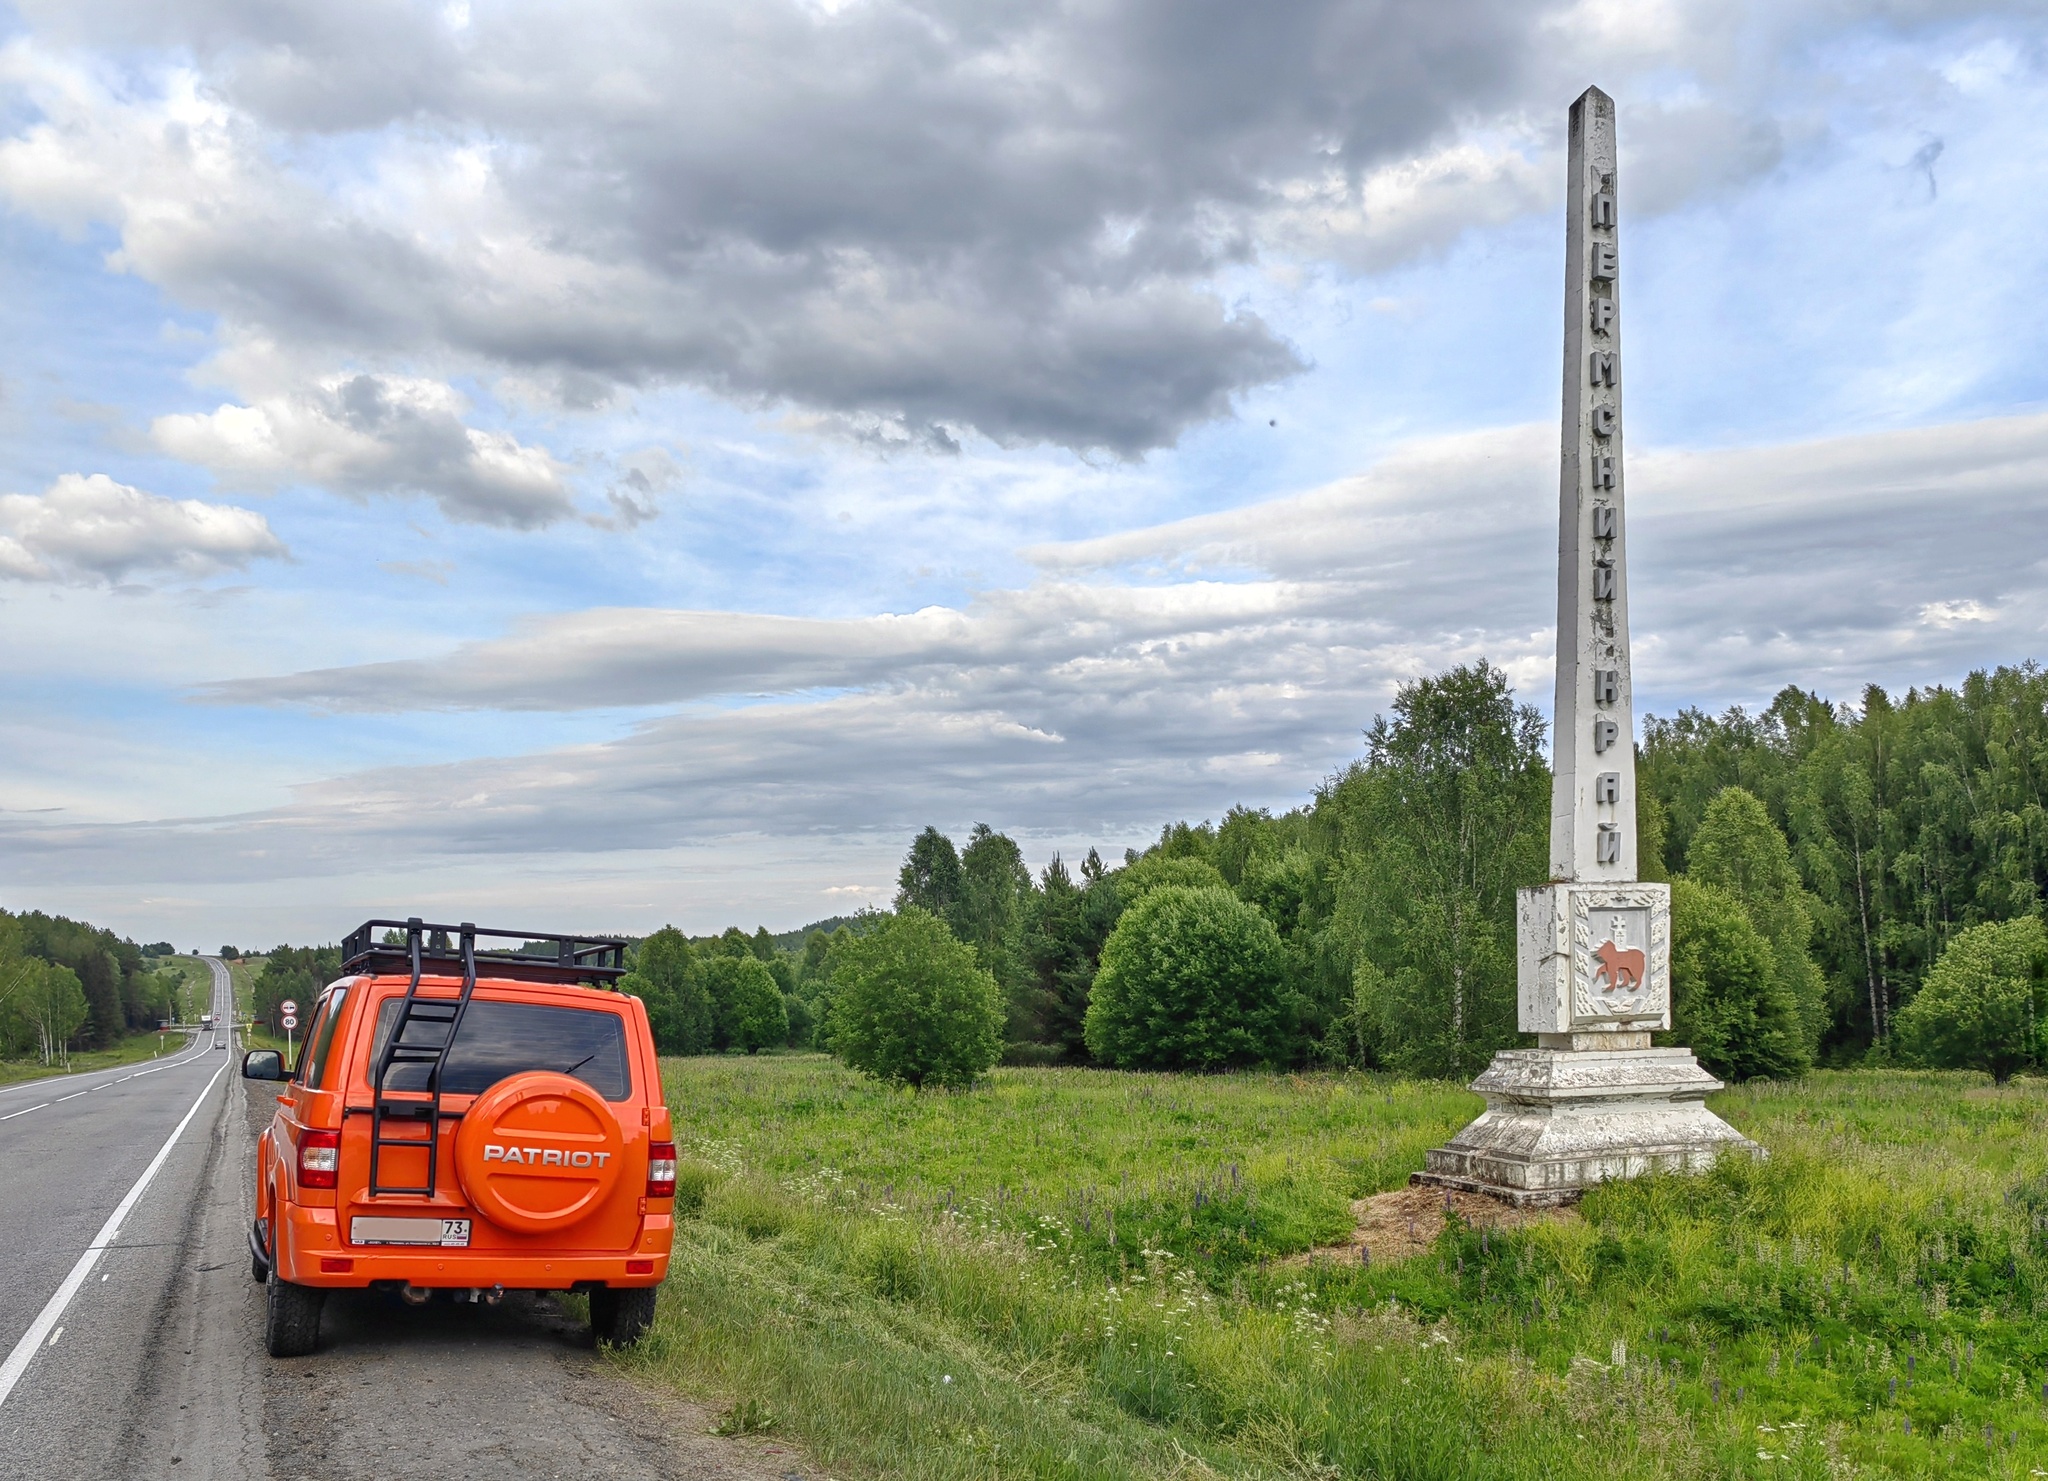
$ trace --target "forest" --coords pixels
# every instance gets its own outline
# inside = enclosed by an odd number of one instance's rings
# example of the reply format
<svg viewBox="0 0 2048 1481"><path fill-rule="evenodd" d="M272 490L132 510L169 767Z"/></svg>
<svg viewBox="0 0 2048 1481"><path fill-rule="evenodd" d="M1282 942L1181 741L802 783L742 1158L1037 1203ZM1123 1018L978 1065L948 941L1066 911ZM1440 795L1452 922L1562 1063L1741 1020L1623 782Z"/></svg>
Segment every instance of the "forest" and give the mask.
<svg viewBox="0 0 2048 1481"><path fill-rule="evenodd" d="M2040 1062L2041 896L2048 873L2048 677L2032 662L1894 696L1872 685L1851 705L1788 686L1762 711L1646 717L1637 756L1642 875L1674 883L1676 1032L1716 1072L1742 1079L1866 1061L1966 1062L2002 1075ZM1106 947L1132 903L1158 887L1223 889L1256 914L1277 941L1285 1030L1255 1058L1284 1065L1381 1067L1430 1076L1468 1077L1515 1042L1514 891L1545 878L1550 783L1544 722L1484 660L1407 684L1364 736L1364 753L1289 813L1236 807L1219 820L1167 823L1152 846L1107 864L1094 848L1031 873L1014 839L981 823L960 843L928 827L908 845L895 901L941 918L997 981L1005 1009L1006 1062L1091 1063L1085 1020ZM777 1036L763 991L770 981L784 995L783 1039L804 1044L831 1009L834 949L863 928L859 919L794 943L764 930L688 940L671 928L640 948L641 977L671 1053L759 1047ZM1946 995L2003 972L2023 987L1985 1032L2017 1042L2017 1057L1940 1051L1961 999L1911 1006L1957 937ZM753 1027L739 1029L732 994L747 981Z"/></svg>
<svg viewBox="0 0 2048 1481"><path fill-rule="evenodd" d="M131 1034L151 1029L176 1016L175 995L184 974L157 961L172 953L168 943L143 946L86 923L33 911L16 914L0 910L0 1060L33 1057L45 1066L63 1060L70 1052L109 1048Z"/></svg>

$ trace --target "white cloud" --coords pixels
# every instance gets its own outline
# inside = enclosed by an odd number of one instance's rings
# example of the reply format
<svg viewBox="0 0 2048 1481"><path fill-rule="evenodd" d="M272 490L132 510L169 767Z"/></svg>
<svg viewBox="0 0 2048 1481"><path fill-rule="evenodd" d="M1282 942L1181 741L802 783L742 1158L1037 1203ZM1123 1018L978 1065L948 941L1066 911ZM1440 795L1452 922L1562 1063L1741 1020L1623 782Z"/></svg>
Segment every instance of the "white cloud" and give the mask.
<svg viewBox="0 0 2048 1481"><path fill-rule="evenodd" d="M543 448L523 445L513 435L465 426L466 398L445 383L414 377L361 374L331 376L300 394L269 396L252 406L224 405L213 412L159 416L151 427L154 441L165 453L210 467L228 487L267 489L303 481L355 496L420 493L434 498L450 519L531 529L563 517L573 510L564 467Z"/></svg>
<svg viewBox="0 0 2048 1481"><path fill-rule="evenodd" d="M243 568L258 559L285 557L288 553L261 514L233 506L161 497L114 481L105 475L64 474L39 495L0 494L0 578L82 584L117 583L141 574L166 573L198 578Z"/></svg>
<svg viewBox="0 0 2048 1481"><path fill-rule="evenodd" d="M1171 691L1232 707L1281 692L1300 702L1354 708L1450 654L1486 652L1538 674L1547 663L1555 512L1554 434L1544 427L1514 427L1410 442L1358 477L1251 507L1026 552L1047 574L1028 588L984 592L969 606L841 619L612 608L530 619L506 637L467 644L443 655L212 685L214 700L376 710L492 708L557 710L668 705L734 696L858 690L966 712L994 708L1034 733L1065 737L1091 706ZM2026 623L2048 611L2032 594L2041 547L2024 532L2048 521L2048 414L1761 448L1638 455L1630 467L1632 595L1640 637L1668 655L1716 653L1704 669L1686 661L1684 687L1720 693L1750 677L1880 669L1923 641L1925 627ZM1939 531L2000 528L1995 542L1939 540ZM1660 687L1646 660L1638 686Z"/></svg>
<svg viewBox="0 0 2048 1481"><path fill-rule="evenodd" d="M250 346L289 346L301 385L340 365L517 382L583 408L639 386L676 382L942 446L970 428L1007 445L1041 441L1135 457L1304 367L1294 348L1219 285L1241 263L1327 260L1373 270L1443 247L1468 229L1555 207L1557 110L1596 71L1635 118L1622 142L1645 208L1665 208L1772 168L1804 119L1780 63L1845 33L1922 18L1893 3L1643 5L1637 0L1479 0L1453 7L1342 0L1266 5L1119 0L1076 8L901 0L825 9L795 0L483 7L457 28L420 6L202 5L166 8L123 0L26 4L31 30L0 53L23 122L0 145L0 186L19 207L74 231L103 222L120 233L114 264L219 317L226 348L217 369L250 400L277 393L241 364Z"/></svg>
<svg viewBox="0 0 2048 1481"><path fill-rule="evenodd" d="M1166 817L1216 815L1236 801L1288 805L1357 751L1360 733L1400 680L1484 655L1507 669L1525 697L1543 706L1550 692L1556 456L1547 428L1511 428L1409 444L1362 476L1251 508L1035 552L1047 575L1023 589L987 592L967 607L839 620L627 609L532 619L505 637L429 657L213 686L214 699L367 709L672 707L607 741L333 777L265 813L120 833L136 870L156 848L228 877L284 868L316 876L372 849L394 860L547 855L565 849L659 850L714 840L899 837L934 819L980 819L1072 844L1142 836ZM2048 544L2048 414L1759 449L1638 454L1629 473L1631 594L1639 704L1755 702L1789 681L1854 700L1864 684L1950 681L1989 651L2014 662L2040 652L2048 621L2041 552ZM0 829L38 870L108 858L94 830L29 819Z"/></svg>
<svg viewBox="0 0 2048 1481"><path fill-rule="evenodd" d="M1504 223L1547 204L1564 167L1555 151L1538 151L1522 140L1513 144L1460 140L1425 154L1362 173L1335 158L1317 175L1304 174L1275 184L1275 202L1262 223L1262 235L1280 248L1311 259L1332 259L1363 272L1378 271L1449 243L1467 230Z"/></svg>
<svg viewBox="0 0 2048 1481"><path fill-rule="evenodd" d="M1922 621L1937 627L1947 628L1963 622L1980 623L1993 621L1995 613L1980 602L1972 600L1930 602L1921 608L1920 614Z"/></svg>

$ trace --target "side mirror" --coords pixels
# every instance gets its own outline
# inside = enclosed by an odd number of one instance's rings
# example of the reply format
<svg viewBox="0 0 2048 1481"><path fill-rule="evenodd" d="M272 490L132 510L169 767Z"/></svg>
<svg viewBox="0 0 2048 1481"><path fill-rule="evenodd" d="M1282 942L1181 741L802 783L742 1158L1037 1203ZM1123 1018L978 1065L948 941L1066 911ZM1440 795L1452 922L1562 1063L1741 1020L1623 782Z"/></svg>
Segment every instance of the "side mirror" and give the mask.
<svg viewBox="0 0 2048 1481"><path fill-rule="evenodd" d="M287 1077L280 1052L272 1049L256 1049L245 1052L242 1062L242 1076L246 1079L268 1081L284 1081Z"/></svg>

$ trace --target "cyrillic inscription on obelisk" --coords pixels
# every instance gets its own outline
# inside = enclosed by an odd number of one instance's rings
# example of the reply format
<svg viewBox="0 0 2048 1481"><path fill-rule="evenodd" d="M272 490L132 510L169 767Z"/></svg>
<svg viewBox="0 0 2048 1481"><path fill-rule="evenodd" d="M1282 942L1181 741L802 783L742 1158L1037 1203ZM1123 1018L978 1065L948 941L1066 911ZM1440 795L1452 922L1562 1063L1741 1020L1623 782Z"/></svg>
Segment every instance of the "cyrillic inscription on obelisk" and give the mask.
<svg viewBox="0 0 2048 1481"><path fill-rule="evenodd" d="M1615 110L1611 98L1591 88L1570 108L1565 338L1551 878L1558 881L1633 881L1637 878L1631 677L1626 581Z"/></svg>

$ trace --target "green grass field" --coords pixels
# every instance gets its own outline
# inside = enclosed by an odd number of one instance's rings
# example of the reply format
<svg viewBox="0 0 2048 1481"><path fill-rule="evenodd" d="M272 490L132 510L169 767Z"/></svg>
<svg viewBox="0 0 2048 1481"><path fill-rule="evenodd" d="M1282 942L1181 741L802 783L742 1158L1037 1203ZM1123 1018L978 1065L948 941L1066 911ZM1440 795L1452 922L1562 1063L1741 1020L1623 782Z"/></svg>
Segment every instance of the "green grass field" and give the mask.
<svg viewBox="0 0 2048 1481"><path fill-rule="evenodd" d="M1003 1070L972 1094L892 1094L816 1056L669 1060L667 1088L684 1154L679 1205L687 1209L655 1334L618 1362L728 1403L726 1428L785 1432L837 1474L904 1477L1371 1476L1392 1478L2042 1476L2048 1468L2048 1084L1885 1072L1836 1073L1724 1092L1715 1107L1773 1154L1695 1179L1661 1178L1599 1190L1573 1219L1507 1233L1452 1224L1427 1254L1396 1265L1282 1259L1349 1233L1351 1199L1394 1187L1480 1103L1462 1088L1357 1075L1173 1077L1066 1070Z"/></svg>
<svg viewBox="0 0 2048 1481"><path fill-rule="evenodd" d="M186 1034L173 1032L165 1034L147 1033L131 1035L110 1048L77 1052L70 1055L68 1068L61 1063L46 1067L34 1060L0 1060L0 1084L62 1076L147 1061L161 1053L170 1054L188 1046L190 1039Z"/></svg>

